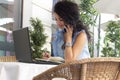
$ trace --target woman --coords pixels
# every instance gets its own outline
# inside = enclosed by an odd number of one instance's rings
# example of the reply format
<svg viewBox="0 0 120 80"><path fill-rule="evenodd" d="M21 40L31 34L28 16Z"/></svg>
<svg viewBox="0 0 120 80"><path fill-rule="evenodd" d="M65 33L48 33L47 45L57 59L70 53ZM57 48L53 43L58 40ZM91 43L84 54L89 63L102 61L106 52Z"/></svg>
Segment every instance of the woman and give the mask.
<svg viewBox="0 0 120 80"><path fill-rule="evenodd" d="M79 8L77 4L69 1L61 1L57 3L56 3L54 7L54 12L53 14L55 18L57 24L60 30L57 33L55 41L52 42L56 45L55 46L54 48L54 45L53 45L53 54L55 50L57 52L54 54L58 54L62 56L63 53L64 55L65 62L68 62L74 60L79 60L85 58L89 58L90 56L90 54L88 48L88 40L90 39L90 35L88 31L86 25L85 27L79 17L80 16L79 12ZM62 44L62 45L59 44L63 43ZM61 53L58 52L61 51ZM55 43L58 43L56 44Z"/></svg>

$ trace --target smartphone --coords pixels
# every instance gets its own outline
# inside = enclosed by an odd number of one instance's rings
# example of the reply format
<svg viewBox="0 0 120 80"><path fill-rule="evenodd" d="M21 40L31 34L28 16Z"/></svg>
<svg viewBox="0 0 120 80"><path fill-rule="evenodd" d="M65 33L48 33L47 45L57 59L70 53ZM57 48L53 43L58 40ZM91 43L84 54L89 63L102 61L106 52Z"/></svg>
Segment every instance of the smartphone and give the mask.
<svg viewBox="0 0 120 80"><path fill-rule="evenodd" d="M68 25L65 25L64 28L63 33L64 31L64 33L67 32L66 28L65 27Z"/></svg>
<svg viewBox="0 0 120 80"><path fill-rule="evenodd" d="M64 33L67 32L65 28L63 30Z"/></svg>

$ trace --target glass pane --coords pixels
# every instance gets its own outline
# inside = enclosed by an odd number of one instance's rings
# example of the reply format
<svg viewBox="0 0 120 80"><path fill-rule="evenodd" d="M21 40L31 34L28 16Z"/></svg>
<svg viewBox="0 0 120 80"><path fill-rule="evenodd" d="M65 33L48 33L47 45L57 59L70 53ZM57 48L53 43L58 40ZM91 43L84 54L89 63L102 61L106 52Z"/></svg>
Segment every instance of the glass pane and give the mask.
<svg viewBox="0 0 120 80"><path fill-rule="evenodd" d="M15 55L14 49L14 45L12 35L12 31L18 28L20 28L20 26L21 20L18 20L21 15L20 16L21 12L21 7L20 9L21 5L20 7L21 3L21 0L0 0L0 56L10 56Z"/></svg>

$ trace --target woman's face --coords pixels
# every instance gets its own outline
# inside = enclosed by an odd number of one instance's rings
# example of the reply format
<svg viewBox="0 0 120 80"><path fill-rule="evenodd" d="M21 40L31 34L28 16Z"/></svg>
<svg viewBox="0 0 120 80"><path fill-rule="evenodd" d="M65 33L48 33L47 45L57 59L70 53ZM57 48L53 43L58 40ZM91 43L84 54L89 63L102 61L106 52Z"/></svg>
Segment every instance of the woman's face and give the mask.
<svg viewBox="0 0 120 80"><path fill-rule="evenodd" d="M62 29L64 28L64 22L62 18L56 13L52 14L54 15L56 22L59 28Z"/></svg>

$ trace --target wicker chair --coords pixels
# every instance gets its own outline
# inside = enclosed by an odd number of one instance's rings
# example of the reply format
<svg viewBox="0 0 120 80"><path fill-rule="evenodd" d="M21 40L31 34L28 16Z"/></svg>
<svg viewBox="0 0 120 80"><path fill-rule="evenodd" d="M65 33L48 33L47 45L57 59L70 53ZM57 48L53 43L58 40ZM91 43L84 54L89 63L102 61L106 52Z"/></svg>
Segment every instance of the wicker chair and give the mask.
<svg viewBox="0 0 120 80"><path fill-rule="evenodd" d="M16 57L14 56L0 56L0 62L16 62Z"/></svg>
<svg viewBox="0 0 120 80"><path fill-rule="evenodd" d="M120 58L88 58L90 59L85 59L77 61L73 61L69 63L67 63L61 64L46 71L40 74L35 76L33 79L34 80L52 80L54 78L58 77L65 78L67 80L120 80Z"/></svg>

